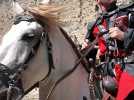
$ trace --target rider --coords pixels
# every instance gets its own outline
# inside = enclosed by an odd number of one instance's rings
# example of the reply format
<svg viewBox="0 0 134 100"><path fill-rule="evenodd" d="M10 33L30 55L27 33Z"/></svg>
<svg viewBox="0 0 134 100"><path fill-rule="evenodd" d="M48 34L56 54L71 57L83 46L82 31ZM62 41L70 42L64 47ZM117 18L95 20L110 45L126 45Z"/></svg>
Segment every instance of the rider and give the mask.
<svg viewBox="0 0 134 100"><path fill-rule="evenodd" d="M96 53L96 59L99 59L100 61L104 61L108 63L107 70L106 74L110 76L115 79L118 87L117 95L116 96L117 100L124 100L128 95L128 94L134 90L134 84L133 86L134 80L134 56L133 52L134 46L134 14L122 11L119 12L110 17L99 17L105 14L115 10L118 8L116 5L117 0L96 0L97 4L99 8L102 12L96 21L88 23L87 30L87 32L82 48L83 49L90 47L90 43L93 42L98 35L99 33L104 32L104 31L108 33L101 36L99 34L98 43L98 49ZM108 31L108 32L106 31L107 29Z"/></svg>

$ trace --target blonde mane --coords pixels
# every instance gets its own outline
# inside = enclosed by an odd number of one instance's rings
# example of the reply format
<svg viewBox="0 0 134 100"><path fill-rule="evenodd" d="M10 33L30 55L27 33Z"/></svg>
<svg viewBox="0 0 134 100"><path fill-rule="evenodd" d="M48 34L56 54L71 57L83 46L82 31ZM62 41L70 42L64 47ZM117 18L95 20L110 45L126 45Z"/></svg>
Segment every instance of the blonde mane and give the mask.
<svg viewBox="0 0 134 100"><path fill-rule="evenodd" d="M62 21L59 20L59 16L58 16L60 12L61 12L63 7L59 7L54 5L47 5L41 4L39 5L30 7L28 10L38 21L43 22L43 24L49 24L47 25L54 24L58 24Z"/></svg>

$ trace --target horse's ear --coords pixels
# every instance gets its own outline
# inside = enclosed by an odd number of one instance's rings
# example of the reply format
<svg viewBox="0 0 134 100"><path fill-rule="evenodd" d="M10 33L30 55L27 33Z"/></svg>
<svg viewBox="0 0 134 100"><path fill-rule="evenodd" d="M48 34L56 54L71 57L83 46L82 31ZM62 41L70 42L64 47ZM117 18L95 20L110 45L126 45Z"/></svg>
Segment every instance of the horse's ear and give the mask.
<svg viewBox="0 0 134 100"><path fill-rule="evenodd" d="M12 4L13 10L16 15L20 14L24 12L24 10L20 5L17 1L16 3L16 0L12 0Z"/></svg>

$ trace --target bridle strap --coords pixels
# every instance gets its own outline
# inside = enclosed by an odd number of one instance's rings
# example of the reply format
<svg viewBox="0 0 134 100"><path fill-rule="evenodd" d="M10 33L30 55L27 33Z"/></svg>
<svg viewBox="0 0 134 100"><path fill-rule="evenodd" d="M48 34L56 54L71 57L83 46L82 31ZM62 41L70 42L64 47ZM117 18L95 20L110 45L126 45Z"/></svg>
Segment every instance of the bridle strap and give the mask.
<svg viewBox="0 0 134 100"><path fill-rule="evenodd" d="M23 15L18 15L15 17L14 24L17 24L21 22L21 21L34 22L37 20L31 15L29 14L21 14Z"/></svg>

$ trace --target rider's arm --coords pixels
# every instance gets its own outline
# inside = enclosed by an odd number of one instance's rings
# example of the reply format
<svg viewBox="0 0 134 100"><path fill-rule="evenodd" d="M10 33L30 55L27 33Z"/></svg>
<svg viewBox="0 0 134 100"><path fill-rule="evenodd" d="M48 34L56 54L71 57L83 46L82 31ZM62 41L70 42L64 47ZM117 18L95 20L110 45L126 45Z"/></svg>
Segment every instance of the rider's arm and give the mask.
<svg viewBox="0 0 134 100"><path fill-rule="evenodd" d="M128 22L129 26L129 27L127 31L124 35L124 47L126 51L129 51L130 49L134 49L134 13L130 13L129 15L128 13L128 20L129 24Z"/></svg>
<svg viewBox="0 0 134 100"><path fill-rule="evenodd" d="M134 13L133 15L129 16L129 20L128 23L129 21L128 26L129 24L127 31L124 32L117 27L114 27L109 29L110 37L113 38L123 41L124 41L124 48L126 52L130 50L134 49Z"/></svg>
<svg viewBox="0 0 134 100"><path fill-rule="evenodd" d="M134 29L128 29L127 32L124 33L124 49L127 51L131 50L129 49L134 49Z"/></svg>
<svg viewBox="0 0 134 100"><path fill-rule="evenodd" d="M90 42L94 41L93 40L92 31L92 29L94 22L89 22L87 26L86 33L86 35L84 41L82 45L82 49L85 49L89 47Z"/></svg>
<svg viewBox="0 0 134 100"><path fill-rule="evenodd" d="M92 29L95 22L89 22L87 26L86 33L86 34L83 45L82 44L82 49L81 50L83 54L90 46L90 44L94 39L92 32L94 30ZM98 50L94 49L90 51L86 57L87 59L92 58L94 59L95 62L96 57L97 56L95 56L97 51Z"/></svg>

